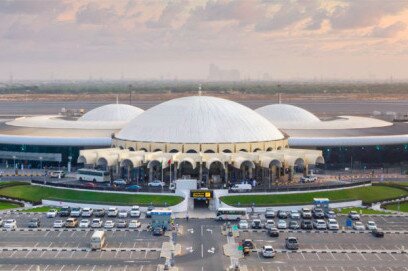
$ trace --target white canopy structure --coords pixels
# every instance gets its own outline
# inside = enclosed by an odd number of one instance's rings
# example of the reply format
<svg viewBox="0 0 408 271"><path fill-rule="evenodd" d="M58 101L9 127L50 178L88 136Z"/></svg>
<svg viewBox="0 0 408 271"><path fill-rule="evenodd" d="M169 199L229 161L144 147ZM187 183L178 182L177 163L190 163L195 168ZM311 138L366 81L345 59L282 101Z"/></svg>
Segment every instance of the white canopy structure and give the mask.
<svg viewBox="0 0 408 271"><path fill-rule="evenodd" d="M101 106L91 110L79 118L79 121L88 121L92 122L96 121L113 122L128 122L145 111L137 107L125 104L106 104L108 105Z"/></svg>

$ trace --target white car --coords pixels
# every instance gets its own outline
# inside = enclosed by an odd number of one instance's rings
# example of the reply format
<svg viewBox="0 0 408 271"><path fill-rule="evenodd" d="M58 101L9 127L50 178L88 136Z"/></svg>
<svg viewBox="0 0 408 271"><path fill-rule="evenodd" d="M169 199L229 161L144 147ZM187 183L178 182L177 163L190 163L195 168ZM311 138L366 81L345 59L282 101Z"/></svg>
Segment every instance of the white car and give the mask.
<svg viewBox="0 0 408 271"><path fill-rule="evenodd" d="M339 230L339 225L336 219L330 218L329 220L328 218L327 224L327 228L330 230Z"/></svg>
<svg viewBox="0 0 408 271"><path fill-rule="evenodd" d="M82 213L82 217L91 217L93 213L93 209L91 208L83 208Z"/></svg>
<svg viewBox="0 0 408 271"><path fill-rule="evenodd" d="M367 229L372 231L373 230L377 230L377 226L375 222L373 221L368 221L366 225L366 227Z"/></svg>
<svg viewBox="0 0 408 271"><path fill-rule="evenodd" d="M319 230L323 230L327 229L327 226L325 221L321 219L317 219L319 220L316 220L313 222L314 226L314 228Z"/></svg>
<svg viewBox="0 0 408 271"><path fill-rule="evenodd" d="M141 222L140 222L137 220L131 220L129 223L128 227L131 228L139 228L141 226Z"/></svg>
<svg viewBox="0 0 408 271"><path fill-rule="evenodd" d="M51 209L46 213L46 217L49 218L55 218L57 216L58 212L56 209Z"/></svg>
<svg viewBox="0 0 408 271"><path fill-rule="evenodd" d="M232 186L231 189L233 191L241 192L250 191L252 190L252 185L250 184L236 184Z"/></svg>
<svg viewBox="0 0 408 271"><path fill-rule="evenodd" d="M275 224L274 220L266 220L265 224L264 225L265 229L268 229L275 228Z"/></svg>
<svg viewBox="0 0 408 271"><path fill-rule="evenodd" d="M104 228L111 229L109 228L114 228L115 224L112 220L107 220L104 225Z"/></svg>
<svg viewBox="0 0 408 271"><path fill-rule="evenodd" d="M118 217L121 218L127 218L128 214L128 211L126 210L120 210L118 213Z"/></svg>
<svg viewBox="0 0 408 271"><path fill-rule="evenodd" d="M82 212L82 209L78 207L73 208L71 209L71 213L70 216L73 217L77 217L81 216Z"/></svg>
<svg viewBox="0 0 408 271"><path fill-rule="evenodd" d="M241 220L238 225L239 228L242 229L249 229L249 224L247 220Z"/></svg>
<svg viewBox="0 0 408 271"><path fill-rule="evenodd" d="M79 227L82 228L88 228L90 225L90 220L86 219L82 219L79 224Z"/></svg>
<svg viewBox="0 0 408 271"><path fill-rule="evenodd" d="M7 229L9 229L13 230L17 229L17 227L16 220L14 219L9 219L5 220L3 227Z"/></svg>
<svg viewBox="0 0 408 271"><path fill-rule="evenodd" d="M277 226L278 229L287 229L287 222L284 220L279 220Z"/></svg>
<svg viewBox="0 0 408 271"><path fill-rule="evenodd" d="M130 216L133 217L140 217L141 213L140 211L140 207L138 206L132 206L131 210L130 211Z"/></svg>
<svg viewBox="0 0 408 271"><path fill-rule="evenodd" d="M357 222L354 222L353 229L361 231L361 230L365 230L365 227L363 223L359 221L355 221Z"/></svg>
<svg viewBox="0 0 408 271"><path fill-rule="evenodd" d="M65 223L64 222L63 220L55 220L53 224L53 228L63 228Z"/></svg>
<svg viewBox="0 0 408 271"><path fill-rule="evenodd" d="M293 219L300 219L300 213L296 210L291 210L290 214L290 218Z"/></svg>
<svg viewBox="0 0 408 271"><path fill-rule="evenodd" d="M312 176L311 175L307 176L301 177L300 182L303 183L309 183L317 181L317 177L316 176Z"/></svg>
<svg viewBox="0 0 408 271"><path fill-rule="evenodd" d="M360 215L355 211L350 211L348 216L353 220L360 220Z"/></svg>
<svg viewBox="0 0 408 271"><path fill-rule="evenodd" d="M265 246L263 246L262 251L262 256L266 258L271 258L275 256L275 252L273 248L271 247L273 246L267 245Z"/></svg>
<svg viewBox="0 0 408 271"><path fill-rule="evenodd" d="M101 228L102 226L102 220L98 218L94 218L96 219L93 219L91 225L90 224L91 228Z"/></svg>
<svg viewBox="0 0 408 271"><path fill-rule="evenodd" d="M148 186L151 187L160 187L165 185L165 183L160 181L161 180L154 180L150 182L148 182Z"/></svg>
<svg viewBox="0 0 408 271"><path fill-rule="evenodd" d="M110 207L108 210L108 217L116 217L118 214L118 209L114 207Z"/></svg>

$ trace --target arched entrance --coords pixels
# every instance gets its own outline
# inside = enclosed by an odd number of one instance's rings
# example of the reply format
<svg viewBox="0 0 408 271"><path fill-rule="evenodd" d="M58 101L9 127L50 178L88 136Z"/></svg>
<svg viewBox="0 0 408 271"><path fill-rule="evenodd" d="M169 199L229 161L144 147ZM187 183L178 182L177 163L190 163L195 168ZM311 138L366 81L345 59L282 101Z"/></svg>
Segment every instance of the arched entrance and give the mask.
<svg viewBox="0 0 408 271"><path fill-rule="evenodd" d="M194 166L193 166L192 162L187 160L184 160L179 163L179 176L182 178L192 178L197 177L197 173Z"/></svg>
<svg viewBox="0 0 408 271"><path fill-rule="evenodd" d="M253 170L255 169L255 165L252 161L248 160L246 160L242 162L240 166L240 179L243 180L247 180L252 179L253 175Z"/></svg>
<svg viewBox="0 0 408 271"><path fill-rule="evenodd" d="M225 175L225 171L223 163L220 161L212 161L208 166L208 183L209 187L211 187L218 188L222 186L224 177Z"/></svg>

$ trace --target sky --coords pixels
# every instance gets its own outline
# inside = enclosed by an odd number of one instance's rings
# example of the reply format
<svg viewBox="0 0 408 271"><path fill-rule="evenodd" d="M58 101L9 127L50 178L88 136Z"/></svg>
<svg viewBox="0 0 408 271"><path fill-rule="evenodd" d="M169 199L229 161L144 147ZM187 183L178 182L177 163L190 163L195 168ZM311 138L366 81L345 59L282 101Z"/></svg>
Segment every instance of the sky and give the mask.
<svg viewBox="0 0 408 271"><path fill-rule="evenodd" d="M408 80L408 0L389 0L321 1L305 0L299 1L245 0L239 1L217 0L174 1L88 0L0 0L0 80L13 80L86 79L194 79L205 80L208 75L209 65L213 63L222 69L238 69L242 79L258 79L266 77L273 80L311 79L380 80Z"/></svg>

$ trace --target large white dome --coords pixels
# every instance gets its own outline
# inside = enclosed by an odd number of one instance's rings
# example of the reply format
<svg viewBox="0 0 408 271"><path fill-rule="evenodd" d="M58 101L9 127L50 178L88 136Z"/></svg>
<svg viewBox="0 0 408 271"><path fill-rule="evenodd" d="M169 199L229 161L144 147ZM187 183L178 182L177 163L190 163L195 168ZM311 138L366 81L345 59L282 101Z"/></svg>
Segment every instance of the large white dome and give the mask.
<svg viewBox="0 0 408 271"><path fill-rule="evenodd" d="M175 143L229 143L266 141L279 140L284 138L283 134L273 125L266 119L254 111L247 107L231 101L219 98L204 96L193 96L189 97L179 98L162 103L147 110L129 123L118 133L116 137L122 140L152 142Z"/></svg>
<svg viewBox="0 0 408 271"><path fill-rule="evenodd" d="M287 104L272 104L256 109L255 111L267 119L277 127L280 128L292 128L297 126L295 125L303 125L307 124L320 122L320 119L310 112L302 108L295 106Z"/></svg>
<svg viewBox="0 0 408 271"><path fill-rule="evenodd" d="M131 120L143 112L145 111L137 107L125 104L108 104L91 110L78 119L81 121L124 121L126 122Z"/></svg>

